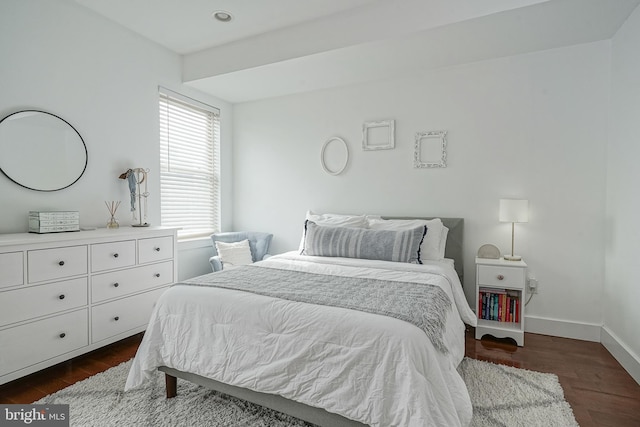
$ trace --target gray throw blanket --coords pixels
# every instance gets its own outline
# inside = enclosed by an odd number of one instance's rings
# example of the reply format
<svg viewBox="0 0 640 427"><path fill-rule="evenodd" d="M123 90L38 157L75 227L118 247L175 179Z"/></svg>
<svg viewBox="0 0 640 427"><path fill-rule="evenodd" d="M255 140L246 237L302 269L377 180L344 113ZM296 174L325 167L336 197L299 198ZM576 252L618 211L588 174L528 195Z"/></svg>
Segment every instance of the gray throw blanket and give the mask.
<svg viewBox="0 0 640 427"><path fill-rule="evenodd" d="M369 313L384 315L408 322L422 329L435 347L445 355L448 351L443 340L446 312L451 309L451 302L447 294L438 286L417 283L320 274L248 265L200 276L175 285L210 286L242 291L293 301L351 309Z"/></svg>

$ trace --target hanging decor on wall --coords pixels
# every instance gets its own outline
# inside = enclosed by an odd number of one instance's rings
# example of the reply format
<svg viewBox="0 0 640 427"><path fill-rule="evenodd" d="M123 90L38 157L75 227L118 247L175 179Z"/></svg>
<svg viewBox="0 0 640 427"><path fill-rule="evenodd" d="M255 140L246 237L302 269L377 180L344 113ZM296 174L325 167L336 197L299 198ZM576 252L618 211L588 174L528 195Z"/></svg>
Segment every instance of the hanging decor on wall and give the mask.
<svg viewBox="0 0 640 427"><path fill-rule="evenodd" d="M381 121L364 122L363 127L363 150L367 151L372 150L378 150L395 149L395 120L383 120Z"/></svg>
<svg viewBox="0 0 640 427"><path fill-rule="evenodd" d="M118 177L121 179L127 180L130 193L130 202L133 222L132 227L146 227L150 225L147 218L148 210L147 200L149 195L148 188L148 175L149 169L137 168L129 169ZM142 188L141 184L144 184L144 191ZM136 203L138 207L136 209Z"/></svg>
<svg viewBox="0 0 640 427"><path fill-rule="evenodd" d="M27 189L45 192L59 191L69 187L77 182L85 172L88 162L88 154L86 145L80 134L70 123L54 114L37 110L24 110L10 114L0 120L0 176L3 174L13 182Z"/></svg>
<svg viewBox="0 0 640 427"><path fill-rule="evenodd" d="M321 164L324 171L331 175L340 175L345 169L349 160L349 151L348 146L344 139L337 137L330 137L324 144L321 151Z"/></svg>
<svg viewBox="0 0 640 427"><path fill-rule="evenodd" d="M447 131L430 131L428 132L416 132L415 137L414 162L414 168L447 168L447 138L446 140Z"/></svg>

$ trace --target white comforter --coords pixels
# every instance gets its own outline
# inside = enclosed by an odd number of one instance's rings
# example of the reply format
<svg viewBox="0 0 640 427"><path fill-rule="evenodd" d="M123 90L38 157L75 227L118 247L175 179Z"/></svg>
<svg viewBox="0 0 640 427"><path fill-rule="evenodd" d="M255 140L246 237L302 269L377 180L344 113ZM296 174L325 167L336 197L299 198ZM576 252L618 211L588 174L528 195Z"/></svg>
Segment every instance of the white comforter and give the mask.
<svg viewBox="0 0 640 427"><path fill-rule="evenodd" d="M466 301L456 273L450 263L433 263L422 265L351 259L301 256L292 251L260 262L259 266L290 269L321 273L427 283L441 286L453 302L446 324L445 342L450 352L446 355L436 350L424 332L412 324L390 317L346 309L302 303L226 289L191 286L173 286L160 297L133 363L126 385L126 390L139 386L160 366L166 366L260 392L276 394L312 406L319 407L372 426L467 426L471 420L472 410L466 387L456 368L464 356L464 322L475 326L476 320Z"/></svg>

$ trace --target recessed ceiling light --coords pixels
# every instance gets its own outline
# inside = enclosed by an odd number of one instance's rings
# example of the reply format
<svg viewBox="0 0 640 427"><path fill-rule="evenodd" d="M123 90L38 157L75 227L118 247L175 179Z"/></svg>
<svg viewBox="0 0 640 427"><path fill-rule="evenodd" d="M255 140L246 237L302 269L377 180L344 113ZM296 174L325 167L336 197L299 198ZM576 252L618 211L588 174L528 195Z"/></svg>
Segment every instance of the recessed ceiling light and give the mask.
<svg viewBox="0 0 640 427"><path fill-rule="evenodd" d="M229 12L221 10L212 13L213 18L221 22L228 22L232 20L233 19L233 15Z"/></svg>

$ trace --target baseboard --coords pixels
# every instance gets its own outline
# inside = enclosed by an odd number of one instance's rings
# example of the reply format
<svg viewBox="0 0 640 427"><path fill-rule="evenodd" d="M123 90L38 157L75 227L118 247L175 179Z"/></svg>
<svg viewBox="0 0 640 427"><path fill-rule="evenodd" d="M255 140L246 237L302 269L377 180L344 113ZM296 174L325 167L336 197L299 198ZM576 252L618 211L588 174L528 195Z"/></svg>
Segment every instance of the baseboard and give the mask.
<svg viewBox="0 0 640 427"><path fill-rule="evenodd" d="M605 347L632 377L640 385L640 357L636 355L614 334L605 326L602 326L601 342Z"/></svg>
<svg viewBox="0 0 640 427"><path fill-rule="evenodd" d="M598 324L591 324L574 322L563 320L530 316L525 316L525 331L527 332L560 337L597 342L601 342L601 335L602 325Z"/></svg>

